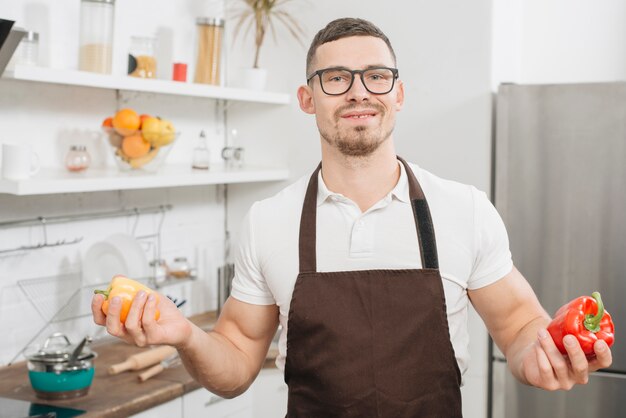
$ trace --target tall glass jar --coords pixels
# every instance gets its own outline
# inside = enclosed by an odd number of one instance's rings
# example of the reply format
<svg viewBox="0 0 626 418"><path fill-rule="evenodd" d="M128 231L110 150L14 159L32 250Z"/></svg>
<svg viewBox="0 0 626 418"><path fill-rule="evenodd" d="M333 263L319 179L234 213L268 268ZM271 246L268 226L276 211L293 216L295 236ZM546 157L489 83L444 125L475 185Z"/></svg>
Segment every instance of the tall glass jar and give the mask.
<svg viewBox="0 0 626 418"><path fill-rule="evenodd" d="M203 17L196 20L197 31L198 35L198 49L196 59L195 77L194 82L198 83L220 85L220 72L221 62L222 44L224 25L224 20L220 18L211 18Z"/></svg>
<svg viewBox="0 0 626 418"><path fill-rule="evenodd" d="M21 58L19 62L21 65L36 66L38 65L39 57L39 34L32 31L28 31L25 36L22 40L19 45Z"/></svg>
<svg viewBox="0 0 626 418"><path fill-rule="evenodd" d="M155 56L156 39L151 37L141 37L133 36L131 39L131 43L129 57L128 73L131 76L142 78L156 78L157 66L157 62Z"/></svg>
<svg viewBox="0 0 626 418"><path fill-rule="evenodd" d="M35 66L39 65L39 35L37 32L27 31L25 35L20 42L9 62L7 65L7 70L14 70L16 65L29 66Z"/></svg>
<svg viewBox="0 0 626 418"><path fill-rule="evenodd" d="M79 70L107 74L111 74L114 18L114 10L115 0L81 0L79 54Z"/></svg>

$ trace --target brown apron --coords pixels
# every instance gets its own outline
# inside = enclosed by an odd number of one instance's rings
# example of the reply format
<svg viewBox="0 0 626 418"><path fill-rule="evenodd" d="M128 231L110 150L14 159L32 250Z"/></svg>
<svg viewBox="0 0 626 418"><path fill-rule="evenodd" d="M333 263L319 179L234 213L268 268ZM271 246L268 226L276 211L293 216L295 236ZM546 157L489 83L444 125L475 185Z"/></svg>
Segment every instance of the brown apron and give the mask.
<svg viewBox="0 0 626 418"><path fill-rule="evenodd" d="M337 417L382 417L386 418L417 417L462 418L460 386L461 377L450 339L442 280L439 272L434 230L428 206L421 188L408 164L400 158L405 167L409 182L410 196L420 248L423 269L384 269L317 273L316 258L316 216L319 166L310 179L302 210L299 240L299 273L294 288L289 312L285 380L288 385L288 417L324 418Z"/></svg>

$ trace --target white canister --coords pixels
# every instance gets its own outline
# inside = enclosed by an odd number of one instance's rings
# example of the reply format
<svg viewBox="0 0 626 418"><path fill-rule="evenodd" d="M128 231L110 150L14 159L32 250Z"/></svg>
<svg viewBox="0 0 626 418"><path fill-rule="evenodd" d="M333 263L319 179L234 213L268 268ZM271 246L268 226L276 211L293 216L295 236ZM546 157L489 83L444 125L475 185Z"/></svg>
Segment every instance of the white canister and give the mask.
<svg viewBox="0 0 626 418"><path fill-rule="evenodd" d="M10 144L6 143L2 145L2 179L19 180L27 179L38 172L40 167L38 155L31 150L30 146L22 144Z"/></svg>

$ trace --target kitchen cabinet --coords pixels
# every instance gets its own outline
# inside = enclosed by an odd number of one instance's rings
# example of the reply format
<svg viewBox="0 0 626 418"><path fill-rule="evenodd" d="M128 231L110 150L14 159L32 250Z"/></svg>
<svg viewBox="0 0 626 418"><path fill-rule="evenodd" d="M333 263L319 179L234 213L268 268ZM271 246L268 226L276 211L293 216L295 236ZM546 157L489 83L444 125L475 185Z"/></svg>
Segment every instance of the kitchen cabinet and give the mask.
<svg viewBox="0 0 626 418"><path fill-rule="evenodd" d="M287 386L284 381L284 376L283 372L277 369L263 369L250 389L253 399L253 418L273 418L286 416L287 410L287 397L288 395Z"/></svg>
<svg viewBox="0 0 626 418"><path fill-rule="evenodd" d="M182 398L176 398L172 400L134 415L130 416L130 418L182 418L182 408L183 402Z"/></svg>
<svg viewBox="0 0 626 418"><path fill-rule="evenodd" d="M233 399L226 399L213 394L205 389L200 389L187 393L181 397L132 416L132 418L194 418L198 417L221 418L275 418L285 416L287 411L287 387L283 379L283 373L277 369L263 369L251 387L243 394Z"/></svg>
<svg viewBox="0 0 626 418"><path fill-rule="evenodd" d="M218 418L252 418L253 400L252 392L249 390L237 397L232 399L226 399L213 394L205 389L199 389L184 395L182 399L182 416L185 418L205 417Z"/></svg>

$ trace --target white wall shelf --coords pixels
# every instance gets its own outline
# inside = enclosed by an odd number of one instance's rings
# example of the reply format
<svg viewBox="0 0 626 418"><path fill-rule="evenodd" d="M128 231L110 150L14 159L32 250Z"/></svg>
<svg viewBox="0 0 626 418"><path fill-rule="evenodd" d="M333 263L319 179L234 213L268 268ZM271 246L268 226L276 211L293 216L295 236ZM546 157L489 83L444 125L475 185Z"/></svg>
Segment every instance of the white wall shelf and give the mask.
<svg viewBox="0 0 626 418"><path fill-rule="evenodd" d="M276 181L289 179L288 169L283 167L273 167L245 166L239 169L226 169L222 166L212 166L210 170L194 170L186 165L173 165L164 167L156 173L139 172L121 172L115 168L97 169L90 169L83 173L71 173L63 169L43 169L34 177L24 180L16 180L0 179L0 193L22 196L105 191L208 185Z"/></svg>
<svg viewBox="0 0 626 418"><path fill-rule="evenodd" d="M18 66L12 71L6 71L2 78L17 80L98 88L131 91L145 92L174 95L259 103L270 104L289 104L290 98L288 94L282 93L249 90L236 88L206 85L187 82L187 83L155 79L145 79L126 76L105 75L80 71L58 70L41 67Z"/></svg>

